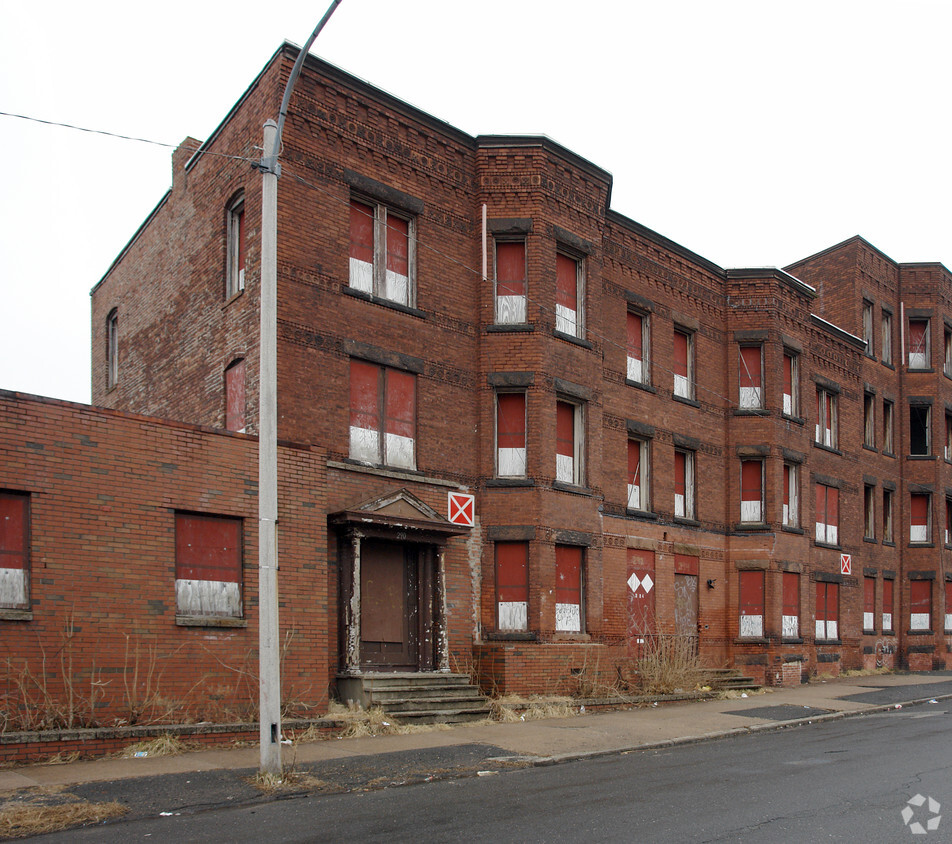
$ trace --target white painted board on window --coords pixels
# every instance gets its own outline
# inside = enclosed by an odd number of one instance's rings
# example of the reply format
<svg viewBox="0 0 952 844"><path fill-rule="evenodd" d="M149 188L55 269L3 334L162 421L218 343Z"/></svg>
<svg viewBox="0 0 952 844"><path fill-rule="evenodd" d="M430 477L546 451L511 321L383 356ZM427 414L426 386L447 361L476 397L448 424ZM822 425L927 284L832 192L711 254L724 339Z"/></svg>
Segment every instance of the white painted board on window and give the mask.
<svg viewBox="0 0 952 844"><path fill-rule="evenodd" d="M498 609L499 629L511 631L525 631L527 628L527 602L498 602Z"/></svg>
<svg viewBox="0 0 952 844"><path fill-rule="evenodd" d="M742 637L763 637L763 615L740 615L740 624L739 635Z"/></svg>
<svg viewBox="0 0 952 844"><path fill-rule="evenodd" d="M580 606L576 604L556 603L556 630L560 632L581 632L580 619Z"/></svg>
<svg viewBox="0 0 952 844"><path fill-rule="evenodd" d="M630 357L627 358L627 379L636 382L641 383L643 379L642 375L643 371L642 363L643 363L641 359Z"/></svg>
<svg viewBox="0 0 952 844"><path fill-rule="evenodd" d="M415 442L413 438L387 433L386 438L386 446L387 450L386 459L387 465L407 469L415 469Z"/></svg>
<svg viewBox="0 0 952 844"><path fill-rule="evenodd" d="M386 290L385 295L387 299L405 305L409 305L409 281L408 276L398 273L388 269L386 272Z"/></svg>
<svg viewBox="0 0 952 844"><path fill-rule="evenodd" d="M497 296L496 303L496 320L497 324L521 324L526 322L526 298L522 295L503 295Z"/></svg>
<svg viewBox="0 0 952 844"><path fill-rule="evenodd" d="M874 612L864 612L864 620L863 625L865 630L874 630Z"/></svg>
<svg viewBox="0 0 952 844"><path fill-rule="evenodd" d="M498 448L498 472L500 476L507 477L523 477L527 474L526 455L526 448Z"/></svg>
<svg viewBox="0 0 952 844"><path fill-rule="evenodd" d="M577 336L577 311L569 308L563 305L556 305L556 330L572 336Z"/></svg>
<svg viewBox="0 0 952 844"><path fill-rule="evenodd" d="M885 631L892 630L892 613L887 613L883 612L883 630Z"/></svg>
<svg viewBox="0 0 952 844"><path fill-rule="evenodd" d="M20 606L26 603L26 572L22 569L0 568L0 607Z"/></svg>
<svg viewBox="0 0 952 844"><path fill-rule="evenodd" d="M349 267L349 283L351 288L370 294L373 294L373 264L351 257Z"/></svg>
<svg viewBox="0 0 952 844"><path fill-rule="evenodd" d="M350 458L375 464L380 462L379 435L377 430L350 426Z"/></svg>
<svg viewBox="0 0 952 844"><path fill-rule="evenodd" d="M241 613L240 585L232 582L176 579L176 594L177 610L178 614L200 616L239 617Z"/></svg>
<svg viewBox="0 0 952 844"><path fill-rule="evenodd" d="M557 454L556 481L568 483L575 483L574 468L574 460L573 456Z"/></svg>
<svg viewBox="0 0 952 844"><path fill-rule="evenodd" d="M911 613L910 620L910 630L926 630L930 629L930 613Z"/></svg>
<svg viewBox="0 0 952 844"><path fill-rule="evenodd" d="M797 638L799 635L799 631L798 616L794 615L782 615L782 638Z"/></svg>
<svg viewBox="0 0 952 844"><path fill-rule="evenodd" d="M628 484L628 496L627 507L631 509L642 509L640 485Z"/></svg>

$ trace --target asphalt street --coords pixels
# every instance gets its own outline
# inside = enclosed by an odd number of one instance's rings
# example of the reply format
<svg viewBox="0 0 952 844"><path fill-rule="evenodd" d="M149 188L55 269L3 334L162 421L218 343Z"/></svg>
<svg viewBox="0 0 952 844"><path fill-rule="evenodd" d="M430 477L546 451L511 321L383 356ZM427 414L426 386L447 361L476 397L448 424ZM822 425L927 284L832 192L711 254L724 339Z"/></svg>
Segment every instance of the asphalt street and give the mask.
<svg viewBox="0 0 952 844"><path fill-rule="evenodd" d="M497 761L484 770L498 747L470 747L469 765L454 779L412 779L418 768L459 761L441 757L392 759L389 771L411 775L411 785L345 793L303 793L280 800L190 808L187 813L148 817L33 839L37 841L157 841L309 842L332 841L572 841L721 842L861 841L872 842L952 840L952 825L914 836L910 825L937 819L927 799L921 806L907 803L920 795L952 808L952 710L948 700L790 729L734 736L720 740L526 768Z"/></svg>

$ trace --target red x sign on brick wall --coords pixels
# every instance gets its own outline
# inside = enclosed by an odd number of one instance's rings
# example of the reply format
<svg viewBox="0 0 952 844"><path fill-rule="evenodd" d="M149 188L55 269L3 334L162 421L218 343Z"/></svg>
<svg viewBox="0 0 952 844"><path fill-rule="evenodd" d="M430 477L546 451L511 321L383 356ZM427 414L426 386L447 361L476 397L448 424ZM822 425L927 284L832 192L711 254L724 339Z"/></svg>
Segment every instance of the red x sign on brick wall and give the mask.
<svg viewBox="0 0 952 844"><path fill-rule="evenodd" d="M845 574L847 575L851 574L851 554L841 554L840 557L841 570L841 574Z"/></svg>
<svg viewBox="0 0 952 844"><path fill-rule="evenodd" d="M456 524L470 527L474 525L474 496L470 494L450 492L448 494L448 517L450 522Z"/></svg>

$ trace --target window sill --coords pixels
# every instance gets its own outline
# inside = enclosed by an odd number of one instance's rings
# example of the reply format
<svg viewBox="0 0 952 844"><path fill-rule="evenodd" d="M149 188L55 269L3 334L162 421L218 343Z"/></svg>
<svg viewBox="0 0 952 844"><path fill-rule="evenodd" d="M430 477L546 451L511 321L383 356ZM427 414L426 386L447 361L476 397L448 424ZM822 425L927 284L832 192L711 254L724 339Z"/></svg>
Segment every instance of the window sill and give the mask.
<svg viewBox="0 0 952 844"><path fill-rule="evenodd" d="M873 629L864 629L861 633L865 636L873 636L877 635L876 631Z"/></svg>
<svg viewBox="0 0 952 844"><path fill-rule="evenodd" d="M700 523L697 519L689 517L673 516L673 523L680 525L696 527L700 525Z"/></svg>
<svg viewBox="0 0 952 844"><path fill-rule="evenodd" d="M864 543L874 544L878 544L878 541L873 537L864 537L863 540Z"/></svg>
<svg viewBox="0 0 952 844"><path fill-rule="evenodd" d="M244 294L244 287L233 294L229 297L222 303L221 308L223 310L227 308L235 302L240 299L241 299Z"/></svg>
<svg viewBox="0 0 952 844"><path fill-rule="evenodd" d="M342 288L343 293L354 298L362 300L422 319L426 319L426 313L414 307L404 305L398 302L350 288L348 285Z"/></svg>
<svg viewBox="0 0 952 844"><path fill-rule="evenodd" d="M769 525L764 522L740 522L734 524L734 531L751 532L764 531L769 529Z"/></svg>
<svg viewBox="0 0 952 844"><path fill-rule="evenodd" d="M735 408L732 412L733 416L738 417L768 417L772 415L770 411L764 408Z"/></svg>
<svg viewBox="0 0 952 844"><path fill-rule="evenodd" d="M815 547L828 549L840 551L842 550L842 546L838 544L834 544L828 543L821 541L814 540Z"/></svg>
<svg viewBox="0 0 952 844"><path fill-rule="evenodd" d="M881 361L882 365L891 370L895 371L895 366L890 362L885 361L887 360L883 360Z"/></svg>
<svg viewBox="0 0 952 844"><path fill-rule="evenodd" d="M592 343L579 337L567 334L563 332L553 329L553 335L557 338L590 350L595 349Z"/></svg>
<svg viewBox="0 0 952 844"><path fill-rule="evenodd" d="M489 479L485 482L485 488L528 488L536 486L534 480L527 478L495 478Z"/></svg>
<svg viewBox="0 0 952 844"><path fill-rule="evenodd" d="M804 643L804 639L801 637L794 638L781 638L781 645L800 645Z"/></svg>
<svg viewBox="0 0 952 844"><path fill-rule="evenodd" d="M175 622L177 626L190 627L236 628L247 628L247 620L242 618L207 617L175 615Z"/></svg>
<svg viewBox="0 0 952 844"><path fill-rule="evenodd" d="M907 630L906 635L913 636L930 636L935 635L932 629L926 630Z"/></svg>
<svg viewBox="0 0 952 844"><path fill-rule="evenodd" d="M658 390L649 384L642 382L634 381L626 378L625 381L626 385L651 393L656 394Z"/></svg>
<svg viewBox="0 0 952 844"><path fill-rule="evenodd" d="M538 641L538 635L536 632L516 631L497 631L495 632L487 632L484 638L488 641L506 641L529 642L534 642Z"/></svg>
<svg viewBox="0 0 952 844"><path fill-rule="evenodd" d="M894 452L886 451L885 450L881 452L882 456L886 457L895 458L896 456Z"/></svg>
<svg viewBox="0 0 952 844"><path fill-rule="evenodd" d="M883 630L881 635L886 636L894 636L896 635L895 631L890 629L891 630Z"/></svg>
<svg viewBox="0 0 952 844"><path fill-rule="evenodd" d="M535 325L527 323L517 323L509 324L495 323L484 328L486 333L532 333L535 329Z"/></svg>
<svg viewBox="0 0 952 844"><path fill-rule="evenodd" d="M842 640L839 637L834 639L815 639L815 644L818 646L839 646L842 644Z"/></svg>
<svg viewBox="0 0 952 844"><path fill-rule="evenodd" d="M870 451L874 453L879 453L877 448L873 445L865 443L862 446L864 450Z"/></svg>
<svg viewBox="0 0 952 844"><path fill-rule="evenodd" d="M625 512L627 516L638 519L652 521L656 521L660 518L658 514L650 511L627 508Z"/></svg>
<svg viewBox="0 0 952 844"><path fill-rule="evenodd" d="M33 612L30 610L0 609L0 621L33 621Z"/></svg>
<svg viewBox="0 0 952 844"><path fill-rule="evenodd" d="M699 408L701 407L700 403L694 399L682 396L675 394L672 395L673 400L674 400L692 407Z"/></svg>
<svg viewBox="0 0 952 844"><path fill-rule="evenodd" d="M909 548L935 548L935 543L931 542L910 542L908 545Z"/></svg>
<svg viewBox="0 0 952 844"><path fill-rule="evenodd" d="M917 368L907 367L907 373L934 373L935 369L931 366L926 368Z"/></svg>
<svg viewBox="0 0 952 844"><path fill-rule="evenodd" d="M381 464L375 464L366 462L351 458L344 458L343 462L354 468L358 468L373 472L388 472L415 477L423 475L421 471L413 469L409 469Z"/></svg>
<svg viewBox="0 0 952 844"><path fill-rule="evenodd" d="M749 637L738 637L734 639L734 644L737 645L761 644L762 645L769 644L769 640L767 637L759 636L751 636Z"/></svg>
<svg viewBox="0 0 952 844"><path fill-rule="evenodd" d="M895 548L897 544L893 541L883 540L881 544L885 547L891 547Z"/></svg>
<svg viewBox="0 0 952 844"><path fill-rule="evenodd" d="M804 535L806 531L802 528L794 526L782 525L781 530L788 533L799 535Z"/></svg>
<svg viewBox="0 0 952 844"><path fill-rule="evenodd" d="M593 494L592 490L584 486L558 481L553 481L552 489L565 492L588 497L591 497Z"/></svg>
<svg viewBox="0 0 952 844"><path fill-rule="evenodd" d="M784 413L781 413L781 418L786 421L795 423L796 424L802 426L805 424L805 418Z"/></svg>
<svg viewBox="0 0 952 844"><path fill-rule="evenodd" d="M813 447L818 449L842 456L843 452L837 448L829 446L819 442L813 441Z"/></svg>
<svg viewBox="0 0 952 844"><path fill-rule="evenodd" d="M911 454L906 456L906 460L921 461L932 461L936 460L936 455L915 455Z"/></svg>

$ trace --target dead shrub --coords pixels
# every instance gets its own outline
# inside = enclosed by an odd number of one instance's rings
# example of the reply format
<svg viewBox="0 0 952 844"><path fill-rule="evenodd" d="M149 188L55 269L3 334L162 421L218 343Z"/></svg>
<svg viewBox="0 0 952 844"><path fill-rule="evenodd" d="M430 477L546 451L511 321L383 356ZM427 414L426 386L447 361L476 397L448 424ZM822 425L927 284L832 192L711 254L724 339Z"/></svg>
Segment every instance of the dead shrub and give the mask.
<svg viewBox="0 0 952 844"><path fill-rule="evenodd" d="M696 649L696 640L692 637L663 633L643 636L644 642L640 656L634 660L634 666L640 691L645 694L668 694L693 690L703 684L707 678L704 667L700 663Z"/></svg>

